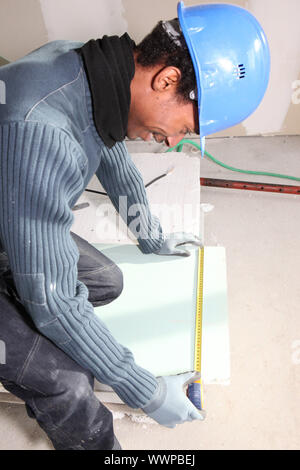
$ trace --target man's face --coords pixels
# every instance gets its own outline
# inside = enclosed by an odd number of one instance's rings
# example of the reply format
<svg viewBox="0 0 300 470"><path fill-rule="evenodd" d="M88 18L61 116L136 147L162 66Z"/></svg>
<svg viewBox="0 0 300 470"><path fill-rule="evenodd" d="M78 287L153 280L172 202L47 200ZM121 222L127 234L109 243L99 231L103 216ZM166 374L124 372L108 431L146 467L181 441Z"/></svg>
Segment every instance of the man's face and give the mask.
<svg viewBox="0 0 300 470"><path fill-rule="evenodd" d="M188 103L183 103L174 99L164 102L157 101L151 102L142 101L129 115L127 134L129 139L133 139L140 138L148 142L152 137L158 142L165 142L168 146L172 147L178 143L186 134L196 132L197 127L195 117L196 117L195 106L192 102Z"/></svg>
<svg viewBox="0 0 300 470"><path fill-rule="evenodd" d="M178 99L176 88L174 70L168 70L168 68L149 78L144 70L139 70L135 77L135 82L132 87L131 94L132 95L128 121L127 136L130 140L140 138L148 142L152 137L159 143L165 142L168 146L173 147L188 133L193 133L198 131L198 113L196 104L192 101L186 102Z"/></svg>

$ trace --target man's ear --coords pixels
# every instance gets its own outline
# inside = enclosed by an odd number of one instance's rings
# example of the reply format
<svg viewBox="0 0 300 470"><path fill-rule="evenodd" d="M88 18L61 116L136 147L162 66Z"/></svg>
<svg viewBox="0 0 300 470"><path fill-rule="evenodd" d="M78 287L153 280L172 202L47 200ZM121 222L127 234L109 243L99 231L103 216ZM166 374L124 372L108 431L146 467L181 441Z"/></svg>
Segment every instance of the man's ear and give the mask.
<svg viewBox="0 0 300 470"><path fill-rule="evenodd" d="M167 66L162 69L155 75L153 79L152 86L153 90L160 92L175 90L181 78L181 74L180 70L176 67L171 66Z"/></svg>

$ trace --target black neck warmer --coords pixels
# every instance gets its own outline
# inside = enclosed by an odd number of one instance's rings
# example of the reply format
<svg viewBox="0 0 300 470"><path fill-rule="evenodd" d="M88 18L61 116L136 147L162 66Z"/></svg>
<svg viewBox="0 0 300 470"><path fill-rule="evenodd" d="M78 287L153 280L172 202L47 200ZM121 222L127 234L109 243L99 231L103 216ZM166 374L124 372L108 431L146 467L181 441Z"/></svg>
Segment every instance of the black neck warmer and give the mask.
<svg viewBox="0 0 300 470"><path fill-rule="evenodd" d="M130 93L130 84L134 76L135 70L133 51L135 44L131 39L127 33L122 36L105 36L101 39L89 41L76 51L82 56L90 88L93 107L93 114L96 128L105 145L110 148L118 141L123 141L126 135L131 96Z"/></svg>

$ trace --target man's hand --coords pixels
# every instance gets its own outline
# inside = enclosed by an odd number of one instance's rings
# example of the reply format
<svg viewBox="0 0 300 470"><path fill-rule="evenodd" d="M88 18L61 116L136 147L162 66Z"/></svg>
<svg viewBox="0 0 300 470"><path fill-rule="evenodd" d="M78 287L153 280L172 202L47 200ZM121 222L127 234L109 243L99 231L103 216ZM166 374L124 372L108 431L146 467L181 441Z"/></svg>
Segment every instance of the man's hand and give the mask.
<svg viewBox="0 0 300 470"><path fill-rule="evenodd" d="M190 252L185 249L178 249L177 247L183 245L187 243L193 244L201 247L203 246L202 242L200 238L190 233L181 232L178 232L165 235L165 239L163 244L160 249L154 252L155 254L162 255L171 255L186 256L190 256Z"/></svg>
<svg viewBox="0 0 300 470"><path fill-rule="evenodd" d="M184 388L187 384L194 382L198 377L196 372L188 372L188 373L171 376L158 377L159 388L153 399L143 410L147 415L162 425L170 428L174 428L178 424L188 421L197 420L203 420L205 417L205 412L197 409L188 398L185 393Z"/></svg>

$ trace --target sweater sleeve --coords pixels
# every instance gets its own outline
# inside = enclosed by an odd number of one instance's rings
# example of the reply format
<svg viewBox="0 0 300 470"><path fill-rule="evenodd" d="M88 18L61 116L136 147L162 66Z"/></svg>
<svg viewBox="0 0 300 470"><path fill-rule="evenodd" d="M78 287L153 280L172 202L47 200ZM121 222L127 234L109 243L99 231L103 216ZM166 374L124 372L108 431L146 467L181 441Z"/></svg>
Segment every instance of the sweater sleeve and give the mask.
<svg viewBox="0 0 300 470"><path fill-rule="evenodd" d="M86 159L78 147L65 132L52 126L33 122L14 122L0 125L0 234L2 243L8 256L16 287L22 302L40 332L47 337L82 366L91 371L100 382L110 385L124 402L134 408L142 407L151 400L158 386L156 378L150 373L136 364L132 354L128 349L118 343L101 320L95 315L93 307L88 301L88 288L77 278L78 249L70 234L70 228L74 218L71 208L84 187L84 176L86 169Z"/></svg>
<svg viewBox="0 0 300 470"><path fill-rule="evenodd" d="M110 149L104 146L101 162L96 172L97 177L106 191L113 205L138 241L141 251L146 254L159 250L164 240L163 232L159 221L157 217L151 214L142 177L131 158L124 143L125 142L118 142Z"/></svg>

